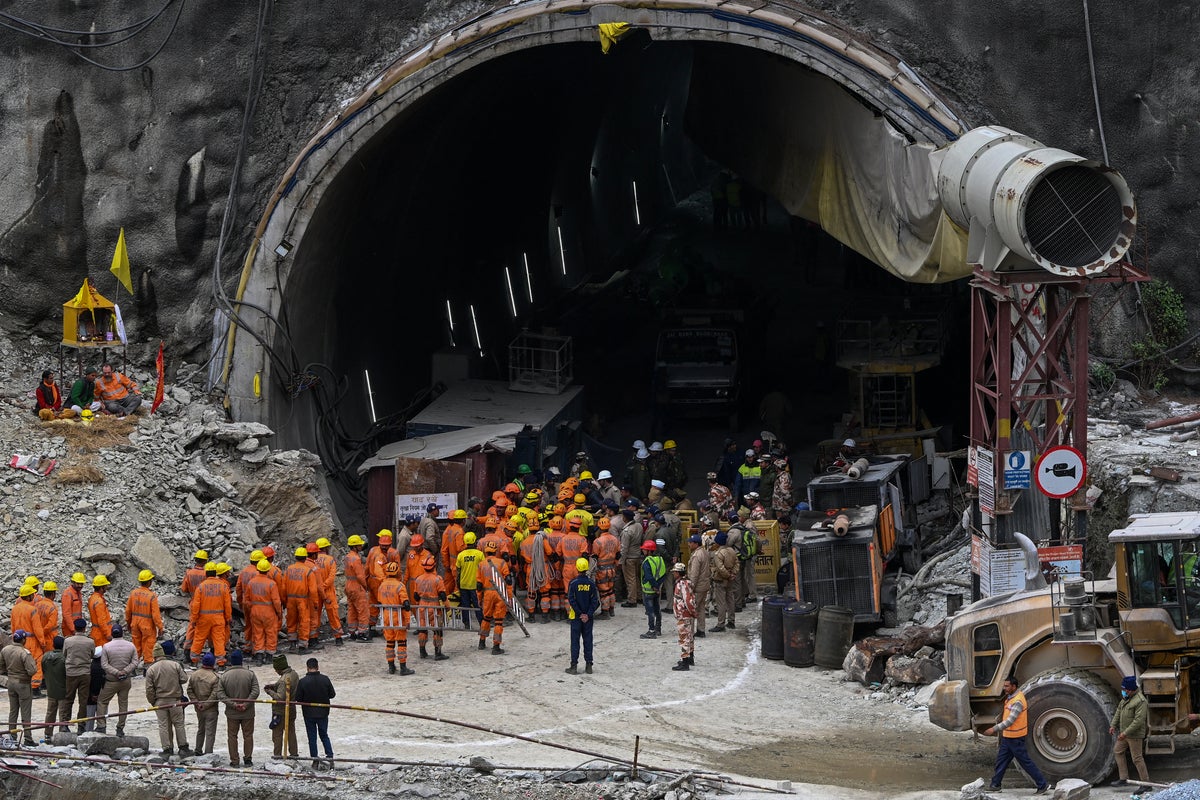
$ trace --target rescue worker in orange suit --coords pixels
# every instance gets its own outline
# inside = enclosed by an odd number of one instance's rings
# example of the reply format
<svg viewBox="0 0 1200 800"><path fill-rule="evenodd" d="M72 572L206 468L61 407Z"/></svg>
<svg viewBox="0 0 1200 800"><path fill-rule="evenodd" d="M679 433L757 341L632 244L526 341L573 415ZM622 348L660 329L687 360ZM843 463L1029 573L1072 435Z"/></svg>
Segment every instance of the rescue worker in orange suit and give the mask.
<svg viewBox="0 0 1200 800"><path fill-rule="evenodd" d="M366 560L366 571L369 593L371 601L369 612L369 629L372 635L379 618L379 600L378 589L385 576L385 567L387 563L400 563L399 553L392 546L393 536L391 530L383 529L378 532L378 544L369 551Z"/></svg>
<svg viewBox="0 0 1200 800"><path fill-rule="evenodd" d="M255 550L250 553L249 564L239 572L235 586L235 594L238 608L241 610L243 619L243 654L252 657L255 653L253 623L247 602L246 593L249 582L260 573L257 568L258 563L263 557L263 551Z"/></svg>
<svg viewBox="0 0 1200 800"><path fill-rule="evenodd" d="M154 648L164 631L158 596L156 592L149 588L154 578L152 571L144 568L138 575L139 585L130 594L125 606L125 629L130 631L132 641L139 655L147 666L154 662Z"/></svg>
<svg viewBox="0 0 1200 800"><path fill-rule="evenodd" d="M191 602L191 621L195 632L190 651L190 659L193 664L198 664L205 644L210 642L219 667L226 664L226 645L232 613L232 605L228 582L217 575L217 563L210 562L205 565L205 578L196 589Z"/></svg>
<svg viewBox="0 0 1200 800"><path fill-rule="evenodd" d="M563 581L562 562L559 546L563 537L564 518L555 515L548 524L547 536L552 552L548 569L548 590L550 597L551 618L555 620L565 619L565 585Z"/></svg>
<svg viewBox="0 0 1200 800"><path fill-rule="evenodd" d="M91 628L90 635L97 646L102 646L112 640L112 618L105 595L110 582L106 575L96 575L92 582L93 590L88 600L88 615L91 621Z"/></svg>
<svg viewBox="0 0 1200 800"><path fill-rule="evenodd" d="M578 518L568 518L566 522L567 532L559 542L558 551L561 561L564 587L568 586L578 575L577 562L581 559L587 559L589 548L587 540L581 531L582 521Z"/></svg>
<svg viewBox="0 0 1200 800"><path fill-rule="evenodd" d="M412 675L415 671L407 667L407 628L409 621L411 608L407 592L401 578L401 566L394 562L389 562L384 567L385 577L378 589L380 603L382 631L386 645L386 657L389 674L397 674L396 660L399 659L399 674L403 676Z"/></svg>
<svg viewBox="0 0 1200 800"><path fill-rule="evenodd" d="M441 555L443 570L443 574L448 577L453 575L458 554L464 550L466 546L463 537L465 533L463 526L467 516L465 510L457 509L449 514L449 523L442 534Z"/></svg>
<svg viewBox="0 0 1200 800"><path fill-rule="evenodd" d="M196 590L205 577L205 566L208 562L208 553L204 550L197 550L194 555L194 564L186 570L180 585L180 593L187 598L190 604ZM194 625L189 621L184 642L184 651L190 653L191 646L194 636Z"/></svg>
<svg viewBox="0 0 1200 800"><path fill-rule="evenodd" d="M286 597L283 570L274 563L275 557L275 551L273 547L268 546L263 548L263 558L268 561L270 568L266 574L276 582L279 592L281 600L285 602Z"/></svg>
<svg viewBox="0 0 1200 800"><path fill-rule="evenodd" d="M311 595L311 605L309 619L309 625L307 634L301 633L301 639L307 641L309 650L313 651L323 649L319 641L319 633L322 599L322 581L317 559L319 552L319 548L315 542L309 542L305 547L307 555L306 563L314 579L315 590Z"/></svg>
<svg viewBox="0 0 1200 800"><path fill-rule="evenodd" d="M218 562L216 572L218 578L225 596L228 600L232 609L232 604L234 584L230 581L236 581L236 576L233 576L232 567L228 563L222 562ZM230 646L232 642L232 629L231 625L232 615L226 623L225 630L225 641L228 650L237 649Z"/></svg>
<svg viewBox="0 0 1200 800"><path fill-rule="evenodd" d="M495 543L497 548L497 553L503 558L507 559L507 555L511 546L511 539L506 535L500 525L489 526L485 535L479 542L479 548L486 553L486 547L489 542Z"/></svg>
<svg viewBox="0 0 1200 800"><path fill-rule="evenodd" d="M596 559L595 579L599 594L601 609L597 618L613 617L616 603L615 582L620 554L620 540L611 531L611 523L609 517L601 517L597 522L598 534L592 544L592 552Z"/></svg>
<svg viewBox="0 0 1200 800"><path fill-rule="evenodd" d="M87 579L82 572L76 572L71 577L69 586L63 593L61 602L62 610L62 627L64 639L76 634L74 623L76 619L83 619L83 602L82 591Z"/></svg>
<svg viewBox="0 0 1200 800"><path fill-rule="evenodd" d="M35 602L42 625L44 637L42 641L42 647L44 654L55 650L53 641L58 632L59 626L58 607L56 602L57 584L52 581L46 581L43 585L43 594L35 596Z"/></svg>
<svg viewBox="0 0 1200 800"><path fill-rule="evenodd" d="M347 624L350 639L358 641L369 641L370 637L368 631L370 623L370 596L367 586L366 567L362 552L365 541L360 535L350 535L347 542L349 550L343 560L343 569L345 577L345 591L347 603Z"/></svg>
<svg viewBox="0 0 1200 800"><path fill-rule="evenodd" d="M314 624L314 630L320 625L320 610L324 610L329 626L335 638L335 646L339 647L344 646L339 603L335 583L337 571L337 562L328 552L332 545L328 538L322 537L316 540L318 550L317 559L318 581L321 598Z"/></svg>
<svg viewBox="0 0 1200 800"><path fill-rule="evenodd" d="M436 572L436 557L428 553L423 556L421 563L424 572L414 580L411 598L417 618L419 650L421 658L428 658L427 645L430 630L432 629L435 654L435 660L445 660L449 657L442 653L445 609L449 608L448 594L444 580Z"/></svg>
<svg viewBox="0 0 1200 800"><path fill-rule="evenodd" d="M554 553L546 532L540 530L522 540L520 547L520 554L526 575L526 589L525 608L531 618L540 608L542 624L550 622L550 596L549 585L550 565Z"/></svg>
<svg viewBox="0 0 1200 800"><path fill-rule="evenodd" d="M260 666L271 663L275 655L283 609L282 602L277 583L270 574L272 566L266 558L261 558L256 565L256 575L246 583L243 608L247 621L247 629L254 633L253 648Z"/></svg>
<svg viewBox="0 0 1200 800"><path fill-rule="evenodd" d="M290 653L308 653L307 635L310 628L312 598L317 592L315 573L307 562L308 551L303 545L294 550L295 562L284 570L286 622Z"/></svg>
<svg viewBox="0 0 1200 800"><path fill-rule="evenodd" d="M403 562L401 576L404 581L407 594L411 600L413 589L413 582L424 573L422 562L424 556L428 554L424 547L425 543L424 537L420 534L416 534L412 538Z"/></svg>
<svg viewBox="0 0 1200 800"><path fill-rule="evenodd" d="M501 646L504 620L508 611L502 592L507 592L512 582L508 563L502 556L495 541L489 541L484 545L485 561L480 572L483 618L481 622L478 649L486 649L486 640L491 630L493 643L491 652L494 656L505 653Z"/></svg>
<svg viewBox="0 0 1200 800"><path fill-rule="evenodd" d="M41 659L43 652L42 642L44 635L41 619L36 606L36 587L27 580L18 590L19 597L11 612L11 631L23 630L27 632L26 647L33 659L35 668L30 684L32 691L40 696L40 689L42 676Z"/></svg>

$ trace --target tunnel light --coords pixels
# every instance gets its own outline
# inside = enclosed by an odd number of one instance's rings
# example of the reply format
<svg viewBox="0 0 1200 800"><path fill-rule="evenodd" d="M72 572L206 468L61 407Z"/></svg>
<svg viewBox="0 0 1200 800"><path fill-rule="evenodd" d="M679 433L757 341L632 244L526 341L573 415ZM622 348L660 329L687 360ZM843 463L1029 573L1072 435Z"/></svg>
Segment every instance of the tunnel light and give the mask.
<svg viewBox="0 0 1200 800"><path fill-rule="evenodd" d="M450 300L446 299L446 315L449 331L450 345L452 348L456 347L455 334L455 325Z"/></svg>
<svg viewBox="0 0 1200 800"><path fill-rule="evenodd" d="M531 304L533 303L533 296L531 275L531 271L529 265L527 253L522 253L523 259L528 299Z"/></svg>
<svg viewBox="0 0 1200 800"><path fill-rule="evenodd" d="M640 226L641 223L640 218L640 211L638 197L637 184L635 180L632 183L633 196L635 215L635 223Z"/></svg>
<svg viewBox="0 0 1200 800"><path fill-rule="evenodd" d="M504 273L510 308L513 317L517 318L517 310L515 302L515 298L510 270L507 266L504 269Z"/></svg>
<svg viewBox="0 0 1200 800"><path fill-rule="evenodd" d="M474 334L475 343L480 356L482 357L483 353L481 341L475 309L473 303L469 307L470 313Z"/></svg>
<svg viewBox="0 0 1200 800"><path fill-rule="evenodd" d="M561 271L563 276L566 276L567 272L567 267L565 259L565 251L561 224L556 226L558 243L560 254Z"/></svg>
<svg viewBox="0 0 1200 800"><path fill-rule="evenodd" d="M373 393L368 369L364 370L364 374L366 382L369 404L372 422L373 424L377 421L376 412L373 400Z"/></svg>

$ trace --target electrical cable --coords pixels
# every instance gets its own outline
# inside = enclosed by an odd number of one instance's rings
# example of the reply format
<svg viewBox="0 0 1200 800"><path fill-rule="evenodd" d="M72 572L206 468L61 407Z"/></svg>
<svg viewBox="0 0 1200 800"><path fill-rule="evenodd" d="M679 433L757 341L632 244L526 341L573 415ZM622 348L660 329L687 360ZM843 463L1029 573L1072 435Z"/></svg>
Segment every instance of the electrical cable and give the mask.
<svg viewBox="0 0 1200 800"><path fill-rule="evenodd" d="M91 36L101 36L124 32L140 25L161 15L175 0L167 0L157 12L139 21L123 27L99 31L56 28L42 23L34 23L7 12L0 11L0 19L8 19L17 24L22 24L39 31L45 31L70 35Z"/></svg>
<svg viewBox="0 0 1200 800"><path fill-rule="evenodd" d="M1086 40L1093 96L1102 154L1106 165L1110 163L1106 141L1100 103L1090 20L1089 0L1083 0L1083 10Z"/></svg>

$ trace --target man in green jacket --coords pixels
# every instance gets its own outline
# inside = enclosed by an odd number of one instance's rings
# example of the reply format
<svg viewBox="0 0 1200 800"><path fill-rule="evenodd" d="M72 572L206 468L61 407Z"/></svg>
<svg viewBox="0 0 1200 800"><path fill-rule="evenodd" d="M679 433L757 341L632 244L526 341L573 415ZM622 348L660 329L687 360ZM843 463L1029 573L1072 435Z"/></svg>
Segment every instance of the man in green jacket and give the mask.
<svg viewBox="0 0 1200 800"><path fill-rule="evenodd" d="M65 722L71 718L72 704L66 693L66 674L63 648L64 638L56 635L53 639L53 649L43 654L41 661L47 698L47 704L44 722L48 725L57 721ZM57 729L48 726L45 730L44 737L48 743ZM68 726L61 725L59 729L66 733Z"/></svg>
<svg viewBox="0 0 1200 800"><path fill-rule="evenodd" d="M1149 785L1148 771L1144 761L1143 750L1145 740L1148 734L1148 707L1146 698L1138 689L1136 677L1128 676L1123 678L1121 692L1122 698L1117 707L1111 722L1110 734L1117 734L1113 750L1118 770L1118 779L1110 785L1115 786L1128 786L1128 767L1125 754L1128 751L1138 772L1141 783Z"/></svg>
<svg viewBox="0 0 1200 800"><path fill-rule="evenodd" d="M67 405L78 414L87 409L94 413L99 412L101 403L94 398L94 387L97 372L94 368L89 368L85 375L77 379L71 386Z"/></svg>

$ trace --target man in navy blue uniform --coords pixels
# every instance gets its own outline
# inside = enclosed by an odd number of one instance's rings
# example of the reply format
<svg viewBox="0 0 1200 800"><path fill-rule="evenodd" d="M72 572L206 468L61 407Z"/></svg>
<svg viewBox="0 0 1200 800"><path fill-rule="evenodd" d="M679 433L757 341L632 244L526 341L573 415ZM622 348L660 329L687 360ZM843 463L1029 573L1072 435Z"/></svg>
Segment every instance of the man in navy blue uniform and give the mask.
<svg viewBox="0 0 1200 800"><path fill-rule="evenodd" d="M580 642L582 638L586 674L593 674L593 631L594 615L599 611L600 603L598 588L595 582L588 573L590 564L587 558L579 557L575 563L579 574L570 583L567 593L571 631L571 664L565 671L569 674L578 674L578 663L580 651Z"/></svg>

